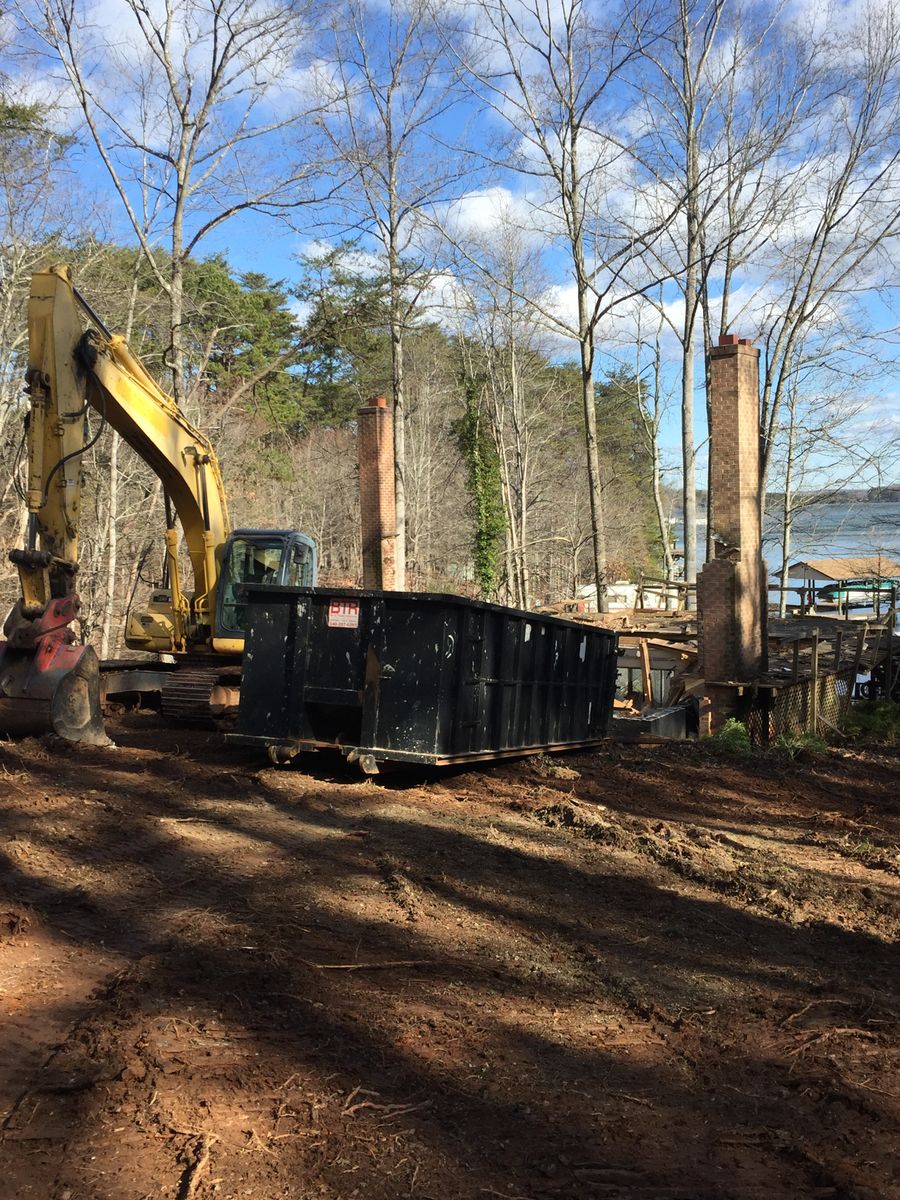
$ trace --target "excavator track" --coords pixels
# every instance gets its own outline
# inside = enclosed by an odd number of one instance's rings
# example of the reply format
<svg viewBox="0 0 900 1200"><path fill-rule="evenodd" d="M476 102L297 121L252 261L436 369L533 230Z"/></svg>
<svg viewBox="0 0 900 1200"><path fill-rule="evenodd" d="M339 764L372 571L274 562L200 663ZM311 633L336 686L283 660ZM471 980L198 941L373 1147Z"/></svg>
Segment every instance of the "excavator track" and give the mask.
<svg viewBox="0 0 900 1200"><path fill-rule="evenodd" d="M240 680L240 667L186 665L178 667L166 680L161 693L161 714L168 720L196 726L214 727L236 716L239 698Z"/></svg>

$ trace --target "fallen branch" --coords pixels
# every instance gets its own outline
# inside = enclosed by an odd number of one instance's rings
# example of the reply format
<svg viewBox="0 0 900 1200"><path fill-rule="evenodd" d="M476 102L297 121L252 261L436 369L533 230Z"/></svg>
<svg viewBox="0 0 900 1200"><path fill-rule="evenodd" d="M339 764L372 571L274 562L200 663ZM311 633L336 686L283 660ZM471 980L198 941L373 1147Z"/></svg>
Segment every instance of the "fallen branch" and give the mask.
<svg viewBox="0 0 900 1200"><path fill-rule="evenodd" d="M157 819L162 823L172 823L176 824L187 823L216 823L216 819L211 817L188 817L182 818L167 816L162 816Z"/></svg>
<svg viewBox="0 0 900 1200"><path fill-rule="evenodd" d="M380 1094L375 1090L364 1089L361 1085L356 1087L351 1091L346 1100L342 1111L346 1113L358 1095L376 1096Z"/></svg>
<svg viewBox="0 0 900 1200"><path fill-rule="evenodd" d="M857 1088L882 1096L896 1100L900 1100L900 1093L872 1086L868 1081L873 1077L869 1076L864 1080L856 1079L845 1073L833 1055L829 1055L826 1060L831 1064L840 1082L846 1087Z"/></svg>
<svg viewBox="0 0 900 1200"><path fill-rule="evenodd" d="M300 962L312 969L323 971L330 970L338 970L351 971L375 969L383 969L401 967L408 967L428 964L430 960L392 960L377 962L342 964L323 964L301 959Z"/></svg>
<svg viewBox="0 0 900 1200"><path fill-rule="evenodd" d="M830 998L814 999L809 1002L800 1009L786 1017L780 1023L782 1027L786 1026L799 1017L802 1016L812 1008L819 1005L839 1005L852 1007L854 1002Z"/></svg>
<svg viewBox="0 0 900 1200"><path fill-rule="evenodd" d="M854 1027L837 1027L816 1033L814 1033L794 1049L787 1051L787 1056L792 1057L801 1053L811 1046L835 1036L856 1036L871 1040L875 1040L879 1036L875 1033Z"/></svg>
<svg viewBox="0 0 900 1200"><path fill-rule="evenodd" d="M894 1099L900 1100L900 1093L890 1091L872 1086L860 1080L856 1080L848 1076L843 1076L844 1081L851 1086L859 1088L878 1095Z"/></svg>
<svg viewBox="0 0 900 1200"><path fill-rule="evenodd" d="M645 1107L652 1108L653 1104L650 1100L635 1095L618 1092L609 1092L605 1094L611 1098L619 1099L631 1102Z"/></svg>
<svg viewBox="0 0 900 1200"><path fill-rule="evenodd" d="M367 1100L363 1100L342 1109L342 1115L351 1116L364 1109L373 1110L384 1113L382 1120L389 1120L429 1106L433 1102L429 1100L414 1104L382 1104Z"/></svg>
<svg viewBox="0 0 900 1200"><path fill-rule="evenodd" d="M481 1188L479 1194L500 1197L504 1200L531 1200L531 1198L520 1194L515 1194L508 1192L501 1192L491 1188Z"/></svg>

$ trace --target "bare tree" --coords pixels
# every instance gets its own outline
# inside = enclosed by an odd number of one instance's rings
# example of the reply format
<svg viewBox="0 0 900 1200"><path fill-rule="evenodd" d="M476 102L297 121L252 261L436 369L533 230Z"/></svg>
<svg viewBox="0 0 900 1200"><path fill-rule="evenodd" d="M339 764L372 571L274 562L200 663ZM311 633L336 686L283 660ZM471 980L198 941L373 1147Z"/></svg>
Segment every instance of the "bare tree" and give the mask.
<svg viewBox="0 0 900 1200"><path fill-rule="evenodd" d="M658 307L679 344L681 361L682 498L686 581L695 583L698 564L696 478L698 448L695 429L696 351L699 338L707 354L717 333L728 331L731 295L739 270L753 265L800 186L792 139L808 115L812 93L811 50L781 26L782 2L763 9L718 0L679 0L677 17L670 30L649 48L638 82L644 101L641 154L655 176L655 202L664 204L683 194L683 212L654 251L661 274L668 268L679 283L681 305L659 302ZM712 519L708 510L708 542L712 535Z"/></svg>
<svg viewBox="0 0 900 1200"><path fill-rule="evenodd" d="M322 123L335 154L347 164L349 178L335 198L343 213L339 228L363 234L387 268L396 476L396 586L402 590L406 580L408 484L406 454L407 403L403 343L435 268L434 256L427 248L425 216L432 207L453 195L462 173L459 159L440 139L442 120L459 98L455 74L448 66L440 6L421 0L376 7L367 0L349 0L335 16L332 31L333 72L325 88Z"/></svg>
<svg viewBox="0 0 900 1200"><path fill-rule="evenodd" d="M900 228L900 30L892 6L817 15L801 25L780 4L762 10L705 0L689 7L682 2L676 42L653 60L666 89L653 93L654 127L666 131L658 142L661 187L682 163L688 178L686 217L670 250L681 260L685 302L683 323L667 316L682 348L686 558L690 556L695 527L691 516L693 418L684 421L684 401L693 404L694 374L691 330L702 314L705 349L734 324L762 343L761 444L763 498L775 446L780 442L782 408L801 371L839 372L859 385L872 361L866 344L882 334L869 301L895 278L892 255ZM695 31L693 90L684 83L692 38L684 33L689 21ZM677 97L673 119L666 121L665 90ZM836 432L826 421L821 434L834 451ZM692 94L697 107L693 123L686 102ZM712 536L714 513L708 512L708 536Z"/></svg>
<svg viewBox="0 0 900 1200"><path fill-rule="evenodd" d="M629 3L606 25L583 0L564 0L552 6L539 0L477 0L472 39L478 49L467 67L471 85L509 125L513 135L500 164L528 181L532 229L566 253L574 286L574 314L569 316L557 293L531 298L548 327L578 347L594 568L599 609L606 610L607 546L594 383L599 329L605 317L620 303L654 285L652 275L635 284L625 283L625 270L672 220L675 211L640 222L637 214L635 165L619 135L627 123L619 81L658 27L657 14ZM623 193L629 221L623 221Z"/></svg>
<svg viewBox="0 0 900 1200"><path fill-rule="evenodd" d="M796 370L811 357L835 370L843 363L858 374L883 331L873 319L869 303L883 287L896 283L896 254L900 237L900 19L892 6L865 9L853 25L837 32L829 29L816 45L821 90L830 99L808 124L803 149L803 200L786 213L771 235L771 276L766 289L771 299L763 311L764 353L761 387L761 469L764 490L781 424L782 408ZM851 325L857 332L845 336Z"/></svg>
<svg viewBox="0 0 900 1200"><path fill-rule="evenodd" d="M678 0L677 17L670 33L655 44L650 53L667 86L672 103L658 105L663 122L667 113L671 118L661 140L664 146L663 164L674 167L671 186L684 189L684 206L678 230L683 237L683 322L679 332L682 355L681 422L682 466L682 498L684 541L684 575L687 583L697 582L696 446L694 424L695 346L697 318L700 308L701 247L702 243L701 141L709 107L704 87L707 66L716 41L725 0L702 0L698 6L687 0ZM676 147L681 161L667 163L670 144Z"/></svg>
<svg viewBox="0 0 900 1200"><path fill-rule="evenodd" d="M459 361L452 345L438 327L431 324L418 327L404 345L407 431L406 441L407 495L407 586L438 591L450 575L449 565L465 560L467 546L466 495L461 482L462 466L452 426L460 414Z"/></svg>
<svg viewBox="0 0 900 1200"><path fill-rule="evenodd" d="M224 5L215 0L169 0L161 6L141 0L121 0L122 19L114 29L98 25L80 0L34 0L24 9L31 28L64 73L131 228L170 304L170 363L175 401L184 399L184 265L208 235L239 214L252 210L282 215L321 190L321 166L297 130L310 111L310 85L297 59L308 34L308 10L304 4L241 0ZM150 229L140 202L151 192L155 217Z"/></svg>
<svg viewBox="0 0 900 1200"><path fill-rule="evenodd" d="M523 296L540 294L546 288L546 278L540 266L538 254L507 208L488 237L481 239L477 256L482 269L469 269L457 296L457 337L468 376L479 385L498 456L506 521L506 598L524 609L531 601L531 562L536 548L531 527L532 505L539 501L547 471L547 459L560 435L560 394L559 381L547 369L550 346L539 314Z"/></svg>
<svg viewBox="0 0 900 1200"><path fill-rule="evenodd" d="M639 389L639 409L651 465L651 489L666 583L675 579L675 561L670 538L670 509L663 492L662 479L663 475L661 437L661 429L667 406L663 376L662 336L665 320L661 296L656 305L656 320L652 334L650 364L645 364L645 346L649 340L644 338L642 305L638 307L636 314L635 361L634 370ZM665 608L669 603L669 594L667 589L664 595Z"/></svg>
<svg viewBox="0 0 900 1200"><path fill-rule="evenodd" d="M783 417L769 467L775 489L768 502L779 534L779 616L786 616L790 560L794 551L794 528L799 517L826 502L839 500L846 490L876 485L879 479L890 476L900 459L900 450L883 423L871 422L868 402L859 392L851 373L836 383L825 363L809 357L789 375L783 389Z"/></svg>
<svg viewBox="0 0 900 1200"><path fill-rule="evenodd" d="M40 268L68 239L84 238L94 219L90 192L76 187L69 161L73 138L66 130L65 116L52 100L23 103L15 83L0 76L0 545L22 545L27 513L20 484L24 434L22 423L28 405L23 393L27 348L26 307L32 272ZM4 599L13 600L17 576L4 554L0 558L0 584Z"/></svg>

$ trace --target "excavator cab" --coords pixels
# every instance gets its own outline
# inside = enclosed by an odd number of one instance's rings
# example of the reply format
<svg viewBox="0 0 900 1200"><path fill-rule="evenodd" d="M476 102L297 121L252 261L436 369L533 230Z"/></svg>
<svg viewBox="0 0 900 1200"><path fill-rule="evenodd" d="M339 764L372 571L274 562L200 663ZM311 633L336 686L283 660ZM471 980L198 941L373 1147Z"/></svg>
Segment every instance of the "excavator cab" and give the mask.
<svg viewBox="0 0 900 1200"><path fill-rule="evenodd" d="M245 629L247 601L243 594L243 585L315 586L317 576L317 560L315 543L307 536L294 531L239 529L229 537L224 547L217 598L216 639L243 639Z"/></svg>

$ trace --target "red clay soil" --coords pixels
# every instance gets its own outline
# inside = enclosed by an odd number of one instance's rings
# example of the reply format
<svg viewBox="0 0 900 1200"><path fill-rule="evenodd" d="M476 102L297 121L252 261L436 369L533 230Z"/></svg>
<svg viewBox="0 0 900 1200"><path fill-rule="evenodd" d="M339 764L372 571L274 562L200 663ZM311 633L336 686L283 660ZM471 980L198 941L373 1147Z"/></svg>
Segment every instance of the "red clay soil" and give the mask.
<svg viewBox="0 0 900 1200"><path fill-rule="evenodd" d="M365 781L325 756L280 770L210 734L170 731L152 717L129 717L113 728L117 749L75 751L34 741L0 747L0 1196L36 1200L277 1200L454 1200L622 1197L631 1200L900 1199L900 955L900 757L833 751L804 762L722 759L694 746L626 748L442 774L411 772Z"/></svg>

